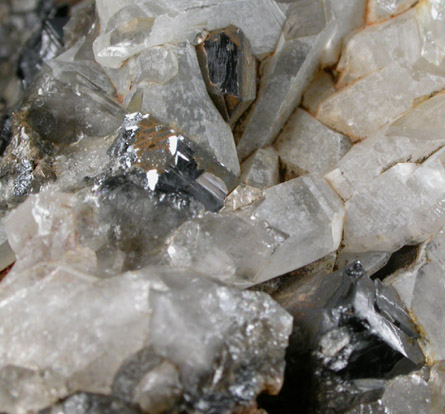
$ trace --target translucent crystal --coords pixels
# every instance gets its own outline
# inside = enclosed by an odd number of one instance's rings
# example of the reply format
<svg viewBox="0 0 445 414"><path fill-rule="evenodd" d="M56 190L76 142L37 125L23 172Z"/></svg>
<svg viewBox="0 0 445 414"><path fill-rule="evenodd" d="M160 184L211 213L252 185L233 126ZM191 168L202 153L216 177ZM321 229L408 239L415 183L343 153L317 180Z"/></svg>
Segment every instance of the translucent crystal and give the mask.
<svg viewBox="0 0 445 414"><path fill-rule="evenodd" d="M298 38L288 38L283 34L276 49L275 54L265 62L262 69L263 75L257 100L247 118L244 132L237 146L240 159L244 159L257 149L272 144L277 135L294 109L300 102L304 90L314 75L320 56L333 29L333 24L331 20L322 31L316 35Z"/></svg>
<svg viewBox="0 0 445 414"><path fill-rule="evenodd" d="M212 406L216 397L223 408L229 411L254 404L256 395L263 390L277 392L281 386L284 354L292 323L289 315L264 294L234 290L214 283L194 272L171 268L151 268L106 279L99 279L63 264L43 262L25 271L8 274L8 283L3 289L0 300L2 317L6 322L1 329L0 376L6 380L0 382L0 398L2 409L12 414L43 408L79 390L106 395L116 395L123 401L145 405L161 396L157 387L150 387L149 375L160 377L161 382L180 378L179 386L163 388L170 391L167 397L180 411L182 398L178 398L178 387L187 397L187 404L197 410ZM228 384L220 372L224 372L232 378Z"/></svg>
<svg viewBox="0 0 445 414"><path fill-rule="evenodd" d="M416 99L429 96L432 92L439 91L445 87L445 77L421 71L417 71L409 67L403 66L397 63L392 63L382 69L372 73L349 85L341 89L321 103L318 110L317 118L328 126L348 136L354 141L367 138L387 123L395 119L408 110L416 103ZM381 93L381 86L385 84L385 93Z"/></svg>
<svg viewBox="0 0 445 414"><path fill-rule="evenodd" d="M297 109L288 122L278 138L276 145L280 158L285 169L286 179L290 179L302 175L309 173L325 173L336 165L337 163L352 146L350 139L329 129L318 121L312 116L302 109Z"/></svg>
<svg viewBox="0 0 445 414"><path fill-rule="evenodd" d="M396 165L377 177L350 198L346 203L346 214L344 243L347 250L356 252L375 251L393 251L408 243L424 241L437 232L445 223L445 217L443 209L445 174L445 170L440 160L432 157L419 166L412 163L401 163Z"/></svg>
<svg viewBox="0 0 445 414"><path fill-rule="evenodd" d="M99 0L97 4L102 30L94 45L96 60L101 64L108 67L119 68L124 61L148 47L164 44L170 42L180 42L184 40L192 40L198 31L203 29L212 30L226 27L232 24L240 28L251 42L254 55L266 54L273 51L280 35L285 18L284 14L273 0L230 0L223 3L206 0L194 0L185 4L179 0L159 1L152 3L130 0L123 2ZM236 9L237 13L232 12Z"/></svg>
<svg viewBox="0 0 445 414"><path fill-rule="evenodd" d="M367 19L369 23L378 22L376 21L384 20L392 16L399 14L403 12L415 4L418 0L373 0L369 2L368 9L368 14Z"/></svg>
<svg viewBox="0 0 445 414"><path fill-rule="evenodd" d="M445 365L444 361L440 361L433 366L430 372L430 375L428 383L432 390L430 414L441 414L445 405Z"/></svg>
<svg viewBox="0 0 445 414"><path fill-rule="evenodd" d="M385 171L396 163L409 161L416 162L421 162L443 146L445 142L441 132L442 116L445 116L445 95L439 94L421 104L398 119L389 127L381 130L363 142L357 144L340 160L335 169L326 175L327 179L345 201L357 191L380 174Z"/></svg>
<svg viewBox="0 0 445 414"><path fill-rule="evenodd" d="M367 4L367 0L355 0L353 3L348 0L330 0L330 6L335 19L335 28L333 33L328 41L321 57L320 63L326 67L336 64L340 56L342 45L347 38L354 30L359 28L365 24L364 20Z"/></svg>
<svg viewBox="0 0 445 414"><path fill-rule="evenodd" d="M256 220L264 220L273 228L289 236L276 250L270 263L259 275L256 281L261 282L301 267L323 257L337 249L342 237L344 214L344 206L340 199L324 180L315 175L307 175L267 189L264 193L265 199L252 214Z"/></svg>
<svg viewBox="0 0 445 414"><path fill-rule="evenodd" d="M215 155L218 161L235 175L239 174L240 169L232 133L229 127L224 121L208 95L201 73L194 48L189 44L174 50L178 58L179 71L177 75L164 85L153 82L147 82L140 86L140 91L142 98L142 111L151 114L163 122L175 127L181 131L188 137L206 150Z"/></svg>
<svg viewBox="0 0 445 414"><path fill-rule="evenodd" d="M279 159L277 151L272 147L266 147L258 150L241 165L241 172L240 181L252 187L265 188L271 187L279 183Z"/></svg>

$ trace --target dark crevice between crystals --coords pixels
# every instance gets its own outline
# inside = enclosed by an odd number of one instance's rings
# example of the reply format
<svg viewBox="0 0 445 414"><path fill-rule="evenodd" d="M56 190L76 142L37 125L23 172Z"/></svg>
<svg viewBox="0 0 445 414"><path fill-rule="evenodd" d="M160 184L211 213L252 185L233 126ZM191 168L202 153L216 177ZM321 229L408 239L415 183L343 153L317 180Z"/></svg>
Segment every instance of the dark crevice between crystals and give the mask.
<svg viewBox="0 0 445 414"><path fill-rule="evenodd" d="M407 268L415 262L418 257L419 253L419 245L407 245L393 253L385 266L371 276L373 280L374 279L384 280L385 278L402 269Z"/></svg>

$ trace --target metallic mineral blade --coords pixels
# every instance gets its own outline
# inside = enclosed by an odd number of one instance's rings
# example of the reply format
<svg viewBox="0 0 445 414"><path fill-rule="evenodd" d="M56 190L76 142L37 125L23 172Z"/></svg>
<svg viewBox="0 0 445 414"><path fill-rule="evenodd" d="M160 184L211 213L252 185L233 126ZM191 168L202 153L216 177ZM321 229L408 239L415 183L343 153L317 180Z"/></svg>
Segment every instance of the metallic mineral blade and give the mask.
<svg viewBox="0 0 445 414"><path fill-rule="evenodd" d="M206 40L196 46L198 59L206 86L210 96L226 122L233 126L238 119L256 98L256 59L251 50L250 42L240 29L232 25L224 29L211 31Z"/></svg>

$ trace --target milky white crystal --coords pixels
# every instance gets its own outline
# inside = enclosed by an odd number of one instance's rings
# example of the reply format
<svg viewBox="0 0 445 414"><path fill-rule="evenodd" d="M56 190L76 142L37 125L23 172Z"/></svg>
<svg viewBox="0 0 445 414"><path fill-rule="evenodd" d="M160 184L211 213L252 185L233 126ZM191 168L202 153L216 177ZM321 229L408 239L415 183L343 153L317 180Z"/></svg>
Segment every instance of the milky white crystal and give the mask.
<svg viewBox="0 0 445 414"><path fill-rule="evenodd" d="M442 132L443 119L445 115L445 94L439 94L422 103L396 120L389 126L385 127L363 142L358 143L342 158L334 169L326 175L327 179L343 199L347 199L369 182L395 164L401 162L420 162L445 145L445 138Z"/></svg>
<svg viewBox="0 0 445 414"><path fill-rule="evenodd" d="M405 11L417 3L418 0L370 0L368 3L368 8L367 21L370 23L377 22L381 20L384 20L390 17L401 13Z"/></svg>
<svg viewBox="0 0 445 414"><path fill-rule="evenodd" d="M276 145L280 158L285 169L286 176L288 179L308 173L325 173L336 165L339 160L345 155L352 145L350 139L330 129L321 123L311 115L302 109L297 109L295 113L290 118L277 140Z"/></svg>
<svg viewBox="0 0 445 414"><path fill-rule="evenodd" d="M367 138L389 122L394 120L412 107L420 97L425 98L434 92L439 91L445 87L445 76L433 74L411 68L395 62L362 78L358 81L350 84L339 90L321 103L318 109L317 118L328 126L348 136L355 141Z"/></svg>
<svg viewBox="0 0 445 414"><path fill-rule="evenodd" d="M420 165L412 163L400 163L381 174L357 191L346 203L346 215L344 235L344 243L346 250L357 252L374 251L394 251L406 244L425 241L439 230L445 223L445 170L440 160L433 156Z"/></svg>

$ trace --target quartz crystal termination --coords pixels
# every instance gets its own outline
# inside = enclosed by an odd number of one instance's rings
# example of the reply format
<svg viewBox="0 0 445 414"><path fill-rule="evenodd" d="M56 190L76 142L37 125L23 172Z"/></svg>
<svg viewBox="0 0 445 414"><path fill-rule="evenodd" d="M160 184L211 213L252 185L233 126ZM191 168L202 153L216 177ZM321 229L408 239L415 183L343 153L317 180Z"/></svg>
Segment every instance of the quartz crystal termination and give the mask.
<svg viewBox="0 0 445 414"><path fill-rule="evenodd" d="M182 264L197 269L217 279L242 287L250 286L276 277L306 265L325 256L338 248L342 237L344 214L344 204L327 183L317 175L308 175L269 188L262 192L255 188L238 189L238 198L247 200L245 205L237 206L234 211L227 205L219 215L209 214L195 218L185 223L170 236L166 250L168 262L174 265Z"/></svg>
<svg viewBox="0 0 445 414"><path fill-rule="evenodd" d="M292 112L300 102L304 90L308 85L314 75L320 57L327 40L333 31L334 25L333 20L328 17L322 1L320 6L315 9L320 20L320 26L315 34L312 29L293 21L298 16L301 8L305 8L303 2L297 2L284 27L284 32L281 36L274 54L265 61L261 70L263 74L257 99L252 108L245 122L244 132L237 146L238 153L240 160L244 160L257 149L272 144L278 134ZM312 3L319 4L320 0Z"/></svg>
<svg viewBox="0 0 445 414"><path fill-rule="evenodd" d="M161 123L152 116L139 113L134 113L126 116L117 138L109 150L109 155L117 160L120 166L126 169L130 167L145 172L148 188L165 192L183 192L192 196L202 203L211 211L217 211L222 207L228 191L227 186L230 190L235 186L236 178L233 174L216 161L216 159L180 133Z"/></svg>
<svg viewBox="0 0 445 414"><path fill-rule="evenodd" d="M287 367L285 387L279 397L268 399L263 403L266 409L281 409L283 413L294 412L291 407L298 401L312 412L325 414L342 413L361 403L376 401L384 391L384 380L408 373L423 363L424 357L416 341L418 335L410 318L394 289L385 286L378 280L373 282L364 272L361 263L357 262L344 270L328 275L315 275L296 284L290 295L287 291L275 293L274 298L294 316L294 330L287 353Z"/></svg>
<svg viewBox="0 0 445 414"><path fill-rule="evenodd" d="M226 122L233 126L239 118L256 98L256 59L252 53L249 41L239 28L232 25L222 30L211 31L205 40L196 46L198 59L209 94Z"/></svg>

